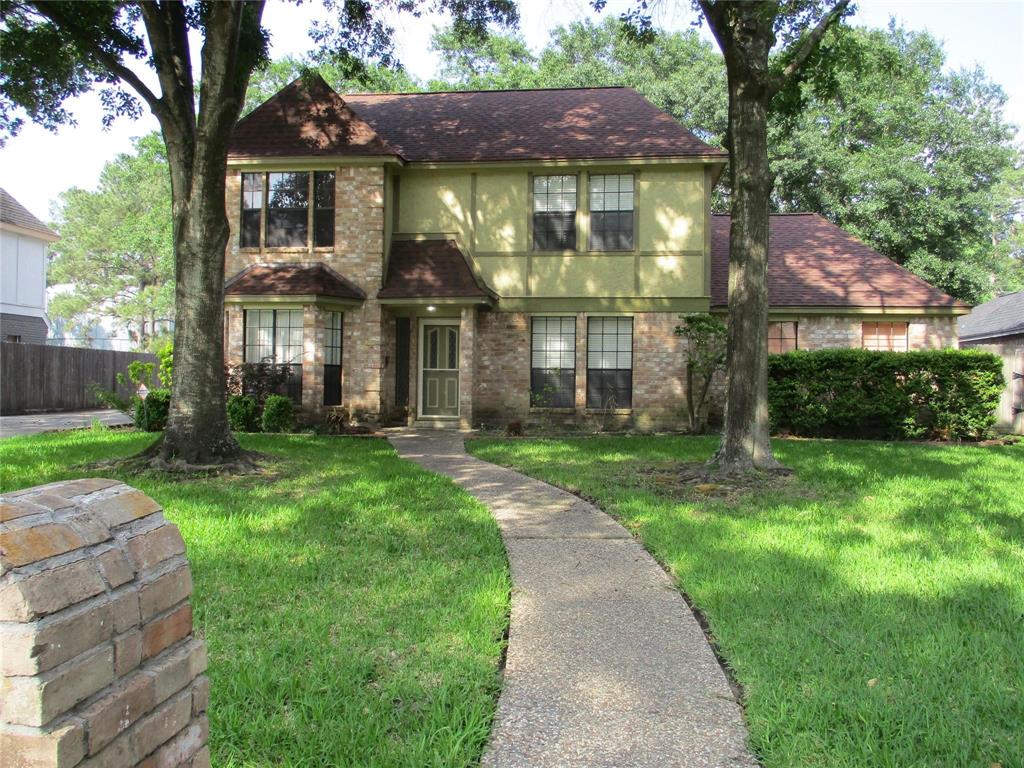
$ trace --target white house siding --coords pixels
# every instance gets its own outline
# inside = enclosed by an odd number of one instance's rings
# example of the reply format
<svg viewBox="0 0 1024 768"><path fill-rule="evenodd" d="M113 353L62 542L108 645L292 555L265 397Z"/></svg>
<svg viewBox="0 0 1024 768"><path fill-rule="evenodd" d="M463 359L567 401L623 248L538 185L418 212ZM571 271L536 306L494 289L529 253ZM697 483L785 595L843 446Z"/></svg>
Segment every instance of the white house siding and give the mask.
<svg viewBox="0 0 1024 768"><path fill-rule="evenodd" d="M0 231L0 338L5 340L10 336L18 336L23 342L36 343L45 343L48 327L46 316L46 268L47 244L45 240L12 231Z"/></svg>

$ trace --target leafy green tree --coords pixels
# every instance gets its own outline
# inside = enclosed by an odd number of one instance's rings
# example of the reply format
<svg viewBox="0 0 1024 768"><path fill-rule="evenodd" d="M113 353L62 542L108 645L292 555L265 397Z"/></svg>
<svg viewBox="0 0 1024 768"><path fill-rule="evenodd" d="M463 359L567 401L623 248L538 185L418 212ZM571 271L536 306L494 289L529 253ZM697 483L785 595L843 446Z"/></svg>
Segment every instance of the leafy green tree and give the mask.
<svg viewBox="0 0 1024 768"><path fill-rule="evenodd" d="M71 283L72 291L55 296L48 305L50 314L74 324L95 316L112 317L141 348L153 349L160 325L174 319L174 266L170 187L164 143L156 132L134 141L134 152L121 154L104 166L96 191L73 188L61 194L55 220L62 239L53 246L49 277L51 284Z"/></svg>
<svg viewBox="0 0 1024 768"><path fill-rule="evenodd" d="M83 1L5 0L0 6L0 46L5 60L0 76L0 132L16 132L27 118L51 129L73 120L66 101L98 87L106 110L105 122L122 115L137 117L147 107L158 120L166 148L171 182L176 289L175 376L169 421L159 451L163 459L179 458L188 463L213 464L236 458L241 452L229 429L225 407L222 316L225 249L230 233L225 206L225 181L229 138L241 112L251 72L267 63L269 32L261 24L264 0L201 2L93 0ZM380 15L390 9L407 12L450 12L461 35L483 30L490 22L513 23L518 19L512 0L322 0L330 18L311 30L319 60L333 56L357 69L359 60L375 60L385 67L395 65L390 30ZM197 52L192 41L202 39Z"/></svg>
<svg viewBox="0 0 1024 768"><path fill-rule="evenodd" d="M428 84L432 90L470 89L587 87L621 85L632 87L710 143L720 144L725 132L727 106L724 64L720 54L693 30L682 32L654 32L649 42L640 42L620 19L606 18L599 25L588 19L554 29L545 48L535 57L521 38L509 35L492 35L484 41L461 39L450 30L438 30L432 41L433 49L442 55L441 78Z"/></svg>
<svg viewBox="0 0 1024 768"><path fill-rule="evenodd" d="M329 58L319 62L310 57L302 58L289 55L274 61L264 68L253 73L249 83L242 114L247 114L304 73L315 70L339 93L354 92L408 92L421 90L421 86L404 69L384 67L374 62L355 68L336 58Z"/></svg>
<svg viewBox="0 0 1024 768"><path fill-rule="evenodd" d="M778 209L817 211L950 294L969 302L981 302L998 289L1011 289L1020 284L1020 261L994 244L1006 240L1015 223L1015 211L1024 195L1020 171L1021 153L1013 144L1015 129L1002 116L1006 95L978 69L946 73L941 43L927 33L906 32L891 24L888 30L839 28L823 42L818 58L823 66L797 87L798 110L777 112L772 123L770 150L775 178L773 197Z"/></svg>

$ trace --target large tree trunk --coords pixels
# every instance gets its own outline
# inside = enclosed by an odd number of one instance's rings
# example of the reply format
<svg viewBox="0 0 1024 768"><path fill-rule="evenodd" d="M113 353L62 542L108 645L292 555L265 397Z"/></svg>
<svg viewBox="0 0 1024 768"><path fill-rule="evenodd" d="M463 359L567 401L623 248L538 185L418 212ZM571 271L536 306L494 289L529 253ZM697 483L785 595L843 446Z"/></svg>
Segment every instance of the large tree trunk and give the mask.
<svg viewBox="0 0 1024 768"><path fill-rule="evenodd" d="M225 408L223 295L225 252L230 232L225 207L225 180L229 137L240 111L252 62L238 63L241 28L246 21L258 28L262 3L250 3L248 9L242 3L212 3L207 14L198 115L195 110L184 16L176 3L163 6L163 14L145 6L143 10L168 108L160 117L171 175L176 275L176 318L174 340L174 371L170 412L159 454L165 459L178 458L192 464L215 464L237 457L241 450L230 431Z"/></svg>
<svg viewBox="0 0 1024 768"><path fill-rule="evenodd" d="M175 360L170 413L161 448L163 458L179 457L192 465L216 463L237 456L239 448L229 429L225 409L226 397L223 358L223 293L225 249L230 234L223 204L224 196L222 173L219 193L196 195L182 217L175 216L176 319L174 337Z"/></svg>
<svg viewBox="0 0 1024 768"><path fill-rule="evenodd" d="M770 444L767 395L767 328L768 322L767 259L769 240L769 205L772 182L767 149L768 110L772 95L768 81L768 56L775 39L771 20L754 4L737 3L729 8L733 15L732 28L743 30L737 39L722 43L727 64L729 96L728 135L732 197L729 267L727 372L727 396L722 440L714 461L725 474L759 469L772 470L782 467L773 456Z"/></svg>

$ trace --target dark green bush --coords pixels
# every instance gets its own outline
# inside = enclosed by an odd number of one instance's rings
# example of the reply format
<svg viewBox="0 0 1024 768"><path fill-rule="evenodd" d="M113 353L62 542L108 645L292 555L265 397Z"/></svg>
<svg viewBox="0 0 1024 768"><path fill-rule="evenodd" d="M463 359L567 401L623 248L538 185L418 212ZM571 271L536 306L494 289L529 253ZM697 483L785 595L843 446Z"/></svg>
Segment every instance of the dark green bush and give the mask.
<svg viewBox="0 0 1024 768"><path fill-rule="evenodd" d="M845 349L794 352L769 356L769 408L773 430L808 436L856 438L979 440L987 436L995 419L994 412L1003 388L1002 365L997 355L971 350L943 350L900 353Z"/></svg>
<svg viewBox="0 0 1024 768"><path fill-rule="evenodd" d="M270 433L291 431L294 422L293 403L289 398L279 395L272 395L266 397L261 421L262 431Z"/></svg>
<svg viewBox="0 0 1024 768"><path fill-rule="evenodd" d="M137 429L150 432L161 431L165 428L168 420L171 393L169 389L151 389L144 401L137 396L133 397L134 409L133 415L134 425Z"/></svg>
<svg viewBox="0 0 1024 768"><path fill-rule="evenodd" d="M258 432L260 428L260 416L258 403L254 397L247 395L230 395L227 401L227 416L231 430L238 432Z"/></svg>

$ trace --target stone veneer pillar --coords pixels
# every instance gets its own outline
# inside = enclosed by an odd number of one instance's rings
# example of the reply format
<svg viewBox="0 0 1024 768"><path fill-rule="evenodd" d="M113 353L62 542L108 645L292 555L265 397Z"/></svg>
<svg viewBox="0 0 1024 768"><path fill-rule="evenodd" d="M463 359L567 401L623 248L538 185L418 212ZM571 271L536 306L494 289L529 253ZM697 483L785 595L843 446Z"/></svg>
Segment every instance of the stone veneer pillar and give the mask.
<svg viewBox="0 0 1024 768"><path fill-rule="evenodd" d="M127 766L206 768L209 764L207 707L209 696L205 643L192 635L191 576L179 530L165 519L158 504L144 494L114 480L86 479L41 486L0 496L0 673L0 762L5 768Z"/></svg>

